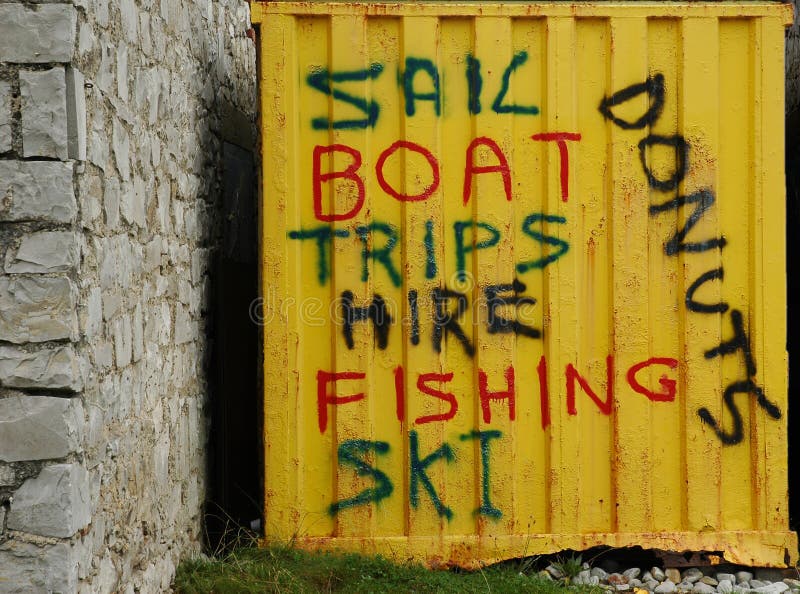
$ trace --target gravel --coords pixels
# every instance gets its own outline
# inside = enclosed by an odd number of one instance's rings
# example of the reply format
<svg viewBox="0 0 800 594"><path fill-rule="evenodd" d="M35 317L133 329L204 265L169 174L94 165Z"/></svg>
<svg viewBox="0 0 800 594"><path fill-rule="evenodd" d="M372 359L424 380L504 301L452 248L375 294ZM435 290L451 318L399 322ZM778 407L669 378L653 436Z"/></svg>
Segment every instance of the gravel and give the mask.
<svg viewBox="0 0 800 594"><path fill-rule="evenodd" d="M628 592L632 594L643 594L647 592L658 594L800 594L800 580L791 578L779 579L785 574L778 570L759 570L755 575L752 571L724 572L715 572L713 567L698 568L694 567L684 569L652 567L648 569L637 567L624 568L618 564L606 562L602 564L606 569L583 563L583 569L568 582L581 586L599 586L611 594L615 592ZM557 581L566 581L561 566L551 565L539 573L544 577ZM776 579L771 581L768 577Z"/></svg>

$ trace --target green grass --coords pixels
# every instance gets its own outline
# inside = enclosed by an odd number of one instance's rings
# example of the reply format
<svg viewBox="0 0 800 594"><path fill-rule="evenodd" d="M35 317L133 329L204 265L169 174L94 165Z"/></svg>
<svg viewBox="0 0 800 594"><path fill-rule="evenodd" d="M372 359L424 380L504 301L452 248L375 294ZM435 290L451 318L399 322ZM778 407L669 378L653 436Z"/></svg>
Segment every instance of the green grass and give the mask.
<svg viewBox="0 0 800 594"><path fill-rule="evenodd" d="M213 593L217 594L264 593L364 593L397 592L432 593L500 593L519 594L530 592L545 594L602 594L603 590L597 587L567 587L536 574L526 575L533 570L529 560L511 561L472 572L460 571L430 570L415 564L397 564L380 557L368 557L350 554L311 553L284 547L261 548L239 548L219 560L186 560L179 567L173 588L180 594Z"/></svg>
<svg viewBox="0 0 800 594"><path fill-rule="evenodd" d="M574 579L582 571L582 556L578 555L577 557L569 557L565 558L559 557L552 565L565 577L567 581Z"/></svg>

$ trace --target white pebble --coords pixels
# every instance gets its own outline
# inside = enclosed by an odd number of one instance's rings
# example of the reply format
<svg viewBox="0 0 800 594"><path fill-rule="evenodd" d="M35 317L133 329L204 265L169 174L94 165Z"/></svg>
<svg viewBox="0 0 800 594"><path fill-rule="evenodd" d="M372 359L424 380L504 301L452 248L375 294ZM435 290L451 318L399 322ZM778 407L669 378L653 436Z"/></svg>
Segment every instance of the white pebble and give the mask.
<svg viewBox="0 0 800 594"><path fill-rule="evenodd" d="M651 574L656 581L663 582L666 578L664 571L658 567L654 567L649 570Z"/></svg>
<svg viewBox="0 0 800 594"><path fill-rule="evenodd" d="M641 572L642 571L638 568L631 568L625 571L624 571L622 575L626 577L630 580L636 578L638 578Z"/></svg>
<svg viewBox="0 0 800 594"><path fill-rule="evenodd" d="M547 566L545 570L551 576L555 579L560 579L564 577L563 572L557 567L551 564L551 565Z"/></svg>
<svg viewBox="0 0 800 594"><path fill-rule="evenodd" d="M680 573L678 569L674 568L668 568L665 572L665 577L674 583L677 583L681 581Z"/></svg>
<svg viewBox="0 0 800 594"><path fill-rule="evenodd" d="M666 580L658 585L655 589L656 594L671 594L676 591L676 585L670 580Z"/></svg>
<svg viewBox="0 0 800 594"><path fill-rule="evenodd" d="M755 592L758 592L762 594L781 594L790 588L789 586L783 582L778 582L770 584L755 589Z"/></svg>
<svg viewBox="0 0 800 594"><path fill-rule="evenodd" d="M698 581L703 577L703 573L699 569L695 568L690 568L683 573L683 581L691 583L694 583Z"/></svg>
<svg viewBox="0 0 800 594"><path fill-rule="evenodd" d="M580 572L578 574L572 581L573 584L578 585L583 585L587 584L590 578L590 572L588 569Z"/></svg>
<svg viewBox="0 0 800 594"><path fill-rule="evenodd" d="M753 574L749 572L745 571L740 571L735 574L737 584L741 584L745 582L748 582L753 579Z"/></svg>
<svg viewBox="0 0 800 594"><path fill-rule="evenodd" d="M608 575L606 571L601 568L597 567L591 569L591 575L593 576L597 576L601 581L607 579Z"/></svg>
<svg viewBox="0 0 800 594"><path fill-rule="evenodd" d="M692 591L695 594L712 594L715 592L715 588L709 585L699 581L694 584Z"/></svg>

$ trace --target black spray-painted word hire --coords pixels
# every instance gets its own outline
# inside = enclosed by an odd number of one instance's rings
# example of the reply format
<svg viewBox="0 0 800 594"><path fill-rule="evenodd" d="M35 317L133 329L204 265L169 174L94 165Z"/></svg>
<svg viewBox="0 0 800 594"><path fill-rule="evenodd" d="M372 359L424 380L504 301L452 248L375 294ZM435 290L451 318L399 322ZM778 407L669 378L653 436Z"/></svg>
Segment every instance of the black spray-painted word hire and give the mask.
<svg viewBox="0 0 800 594"><path fill-rule="evenodd" d="M676 192L676 197L658 204L651 204L648 211L652 217L693 205L693 210L682 227L678 226L674 234L665 243L664 252L672 257L682 252L693 253L724 249L727 243L724 237L713 237L698 241L687 241L687 236L716 201L712 189L703 189L687 196L678 193L678 186L686 176L690 146L684 137L677 135L665 136L650 134L638 142L641 164L651 189L662 192ZM705 315L729 313L733 334L732 338L703 353L707 360L739 353L743 359L745 376L730 383L724 390L723 401L732 419L732 427L726 430L707 408L699 408L698 413L701 420L712 428L724 445L739 444L743 439L743 417L734 398L737 394L748 394L755 397L758 405L773 419L781 419L781 410L766 397L763 388L754 380L757 370L751 351L749 337L744 327L741 310L731 308L727 302L705 303L695 299L695 294L705 283L716 280L722 281L724 277L723 266L705 272L692 282L686 291L685 302L688 311ZM654 124L660 116L664 105L665 95L664 76L659 72L642 83L632 85L602 100L599 109L605 118L624 130L638 130ZM675 166L669 177L661 178L654 173L647 160L648 148L660 145L672 148L675 154ZM615 107L645 93L649 99L649 108L638 120L631 121L620 118L614 112Z"/></svg>

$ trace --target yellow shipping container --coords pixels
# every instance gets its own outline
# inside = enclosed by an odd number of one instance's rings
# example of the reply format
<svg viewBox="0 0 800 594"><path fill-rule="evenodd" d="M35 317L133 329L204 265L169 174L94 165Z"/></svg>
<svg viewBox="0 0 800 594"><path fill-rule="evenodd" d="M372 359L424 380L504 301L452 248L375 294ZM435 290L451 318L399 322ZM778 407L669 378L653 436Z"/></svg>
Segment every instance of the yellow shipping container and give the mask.
<svg viewBox="0 0 800 594"><path fill-rule="evenodd" d="M787 388L784 226L783 39L792 8L778 3L395 3L255 2L251 18L259 27L263 220L265 527L267 540L289 540L300 546L380 552L395 558L467 566L526 555L603 545L722 552L732 562L778 566L796 559L797 538L787 527Z"/></svg>

